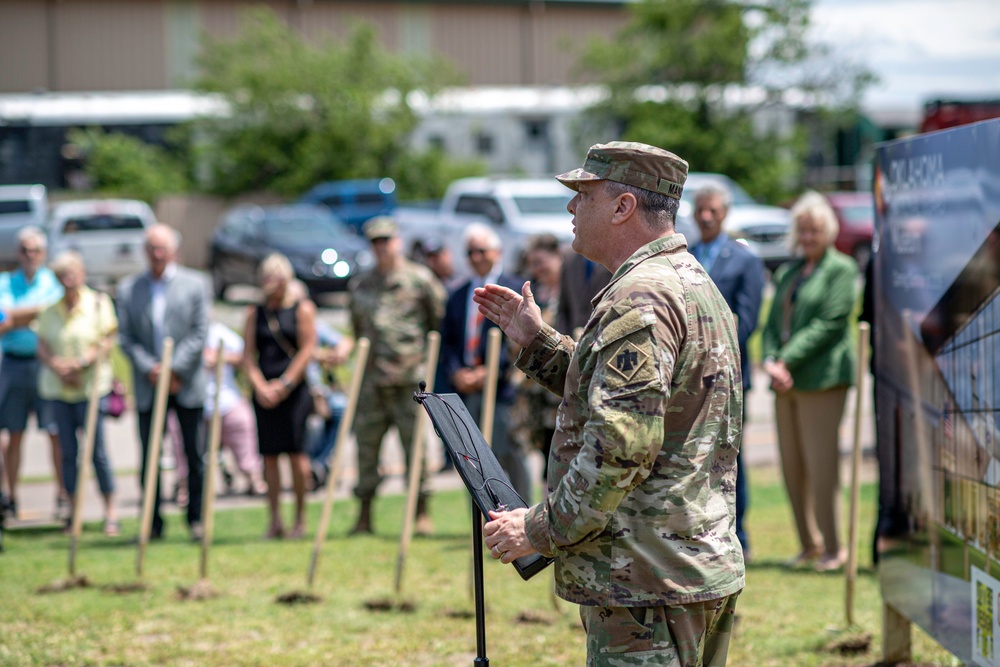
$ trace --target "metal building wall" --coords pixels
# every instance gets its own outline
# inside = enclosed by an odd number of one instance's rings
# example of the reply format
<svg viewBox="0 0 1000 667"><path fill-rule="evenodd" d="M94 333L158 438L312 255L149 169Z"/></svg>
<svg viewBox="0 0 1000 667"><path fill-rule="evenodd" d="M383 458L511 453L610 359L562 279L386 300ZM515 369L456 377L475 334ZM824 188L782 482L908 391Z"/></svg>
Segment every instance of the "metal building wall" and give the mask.
<svg viewBox="0 0 1000 667"><path fill-rule="evenodd" d="M347 34L352 23L359 20L374 24L383 44L394 52L437 53L452 61L469 85L559 85L588 79L570 74L581 48L591 35L610 36L627 18L621 3L484 2L324 1L275 0L251 3L244 0L3 0L0 4L0 92L112 90L148 90L187 87L192 78L200 33L229 38L238 32L240 12L251 6L267 6L308 39L340 38Z"/></svg>

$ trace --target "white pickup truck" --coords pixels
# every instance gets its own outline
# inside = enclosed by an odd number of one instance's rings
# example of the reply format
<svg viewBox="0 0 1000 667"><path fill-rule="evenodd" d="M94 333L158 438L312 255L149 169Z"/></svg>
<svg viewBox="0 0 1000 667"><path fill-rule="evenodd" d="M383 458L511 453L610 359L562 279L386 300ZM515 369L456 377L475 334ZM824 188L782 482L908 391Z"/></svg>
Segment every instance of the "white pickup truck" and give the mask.
<svg viewBox="0 0 1000 667"><path fill-rule="evenodd" d="M408 251L418 242L438 240L451 249L459 266L464 265L465 249L463 245L465 231L472 222L482 222L494 228L503 243L505 267L512 272L517 269L526 240L535 234L551 233L564 243L572 242L572 216L565 207L575 193L554 179L479 177L459 179L450 184L438 210L401 206L393 212Z"/></svg>
<svg viewBox="0 0 1000 667"><path fill-rule="evenodd" d="M49 245L49 257L54 258L59 252L70 249L80 252L86 268L88 284L110 289L121 278L145 269L144 242L145 230L156 222L154 214L150 207L143 201L120 199L70 201L59 203L53 207L48 223Z"/></svg>

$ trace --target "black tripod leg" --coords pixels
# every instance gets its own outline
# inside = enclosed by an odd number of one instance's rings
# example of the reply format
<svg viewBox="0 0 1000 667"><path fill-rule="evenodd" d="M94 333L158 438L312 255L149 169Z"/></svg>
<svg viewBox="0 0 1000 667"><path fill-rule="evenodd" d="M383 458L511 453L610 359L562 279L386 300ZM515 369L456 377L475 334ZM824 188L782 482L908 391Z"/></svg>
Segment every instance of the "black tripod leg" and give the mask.
<svg viewBox="0 0 1000 667"><path fill-rule="evenodd" d="M476 624L477 656L474 661L474 666L485 666L490 664L486 653L485 613L484 596L482 513L473 499L472 504L473 538L473 559Z"/></svg>

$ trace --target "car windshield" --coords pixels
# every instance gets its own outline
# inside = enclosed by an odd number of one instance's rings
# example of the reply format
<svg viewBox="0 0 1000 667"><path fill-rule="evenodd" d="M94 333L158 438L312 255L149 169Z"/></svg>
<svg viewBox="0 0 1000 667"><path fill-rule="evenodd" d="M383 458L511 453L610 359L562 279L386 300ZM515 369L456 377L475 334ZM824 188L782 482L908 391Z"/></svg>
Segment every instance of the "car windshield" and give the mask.
<svg viewBox="0 0 1000 667"><path fill-rule="evenodd" d="M305 242L349 234L344 224L335 218L307 214L305 215L289 215L278 217L266 217L263 222L263 229L268 238L290 242Z"/></svg>
<svg viewBox="0 0 1000 667"><path fill-rule="evenodd" d="M140 230L144 229L142 221L138 216L127 214L93 214L68 217L63 225L62 234L70 234L84 232L130 230Z"/></svg>
<svg viewBox="0 0 1000 667"><path fill-rule="evenodd" d="M515 196L513 199L520 213L524 215L544 215L567 214L567 205L572 197L573 193L567 190L567 195L527 195Z"/></svg>

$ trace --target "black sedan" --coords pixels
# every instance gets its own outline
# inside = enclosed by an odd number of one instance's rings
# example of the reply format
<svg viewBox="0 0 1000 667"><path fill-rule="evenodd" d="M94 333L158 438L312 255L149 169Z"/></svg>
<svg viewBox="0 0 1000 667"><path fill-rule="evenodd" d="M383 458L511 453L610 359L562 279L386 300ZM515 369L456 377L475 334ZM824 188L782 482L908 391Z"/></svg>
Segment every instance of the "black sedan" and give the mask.
<svg viewBox="0 0 1000 667"><path fill-rule="evenodd" d="M311 295L345 290L350 278L375 264L368 243L323 207L307 205L266 206L244 205L228 210L212 237L210 256L210 267L216 298L223 299L227 287L235 284L258 285L257 270L264 258L277 251L288 257L298 278L305 284Z"/></svg>

